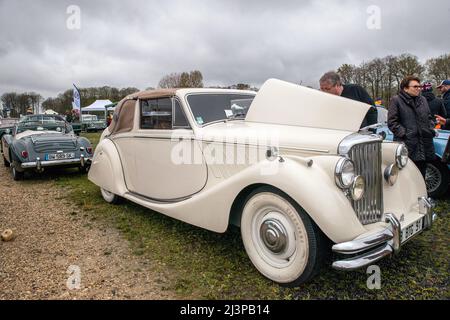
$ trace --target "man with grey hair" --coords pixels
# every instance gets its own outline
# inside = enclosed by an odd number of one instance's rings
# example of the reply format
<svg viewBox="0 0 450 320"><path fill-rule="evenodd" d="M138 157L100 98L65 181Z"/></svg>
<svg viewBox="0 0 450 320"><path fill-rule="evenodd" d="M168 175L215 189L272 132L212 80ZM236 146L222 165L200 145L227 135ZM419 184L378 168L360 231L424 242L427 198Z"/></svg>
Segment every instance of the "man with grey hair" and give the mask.
<svg viewBox="0 0 450 320"><path fill-rule="evenodd" d="M361 128L378 123L377 122L377 110L372 99L364 88L358 85L354 84L342 84L339 74L333 71L331 71L324 74L320 79L320 89L321 91L336 95L365 103L366 103L372 106L366 115L362 123Z"/></svg>

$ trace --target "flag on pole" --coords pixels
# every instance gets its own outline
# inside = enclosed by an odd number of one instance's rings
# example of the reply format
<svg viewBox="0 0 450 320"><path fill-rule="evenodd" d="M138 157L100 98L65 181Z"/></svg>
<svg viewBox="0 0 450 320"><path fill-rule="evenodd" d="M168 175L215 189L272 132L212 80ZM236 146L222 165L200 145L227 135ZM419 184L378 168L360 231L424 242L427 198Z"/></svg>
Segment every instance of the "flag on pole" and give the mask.
<svg viewBox="0 0 450 320"><path fill-rule="evenodd" d="M73 100L72 105L73 111L78 119L79 117L80 122L82 121L81 112L81 98L80 93L77 87L73 84L74 89L73 90Z"/></svg>
<svg viewBox="0 0 450 320"><path fill-rule="evenodd" d="M73 84L74 87L73 92L73 100L72 105L74 110L77 110L80 114L81 112L81 99L79 91L77 87Z"/></svg>

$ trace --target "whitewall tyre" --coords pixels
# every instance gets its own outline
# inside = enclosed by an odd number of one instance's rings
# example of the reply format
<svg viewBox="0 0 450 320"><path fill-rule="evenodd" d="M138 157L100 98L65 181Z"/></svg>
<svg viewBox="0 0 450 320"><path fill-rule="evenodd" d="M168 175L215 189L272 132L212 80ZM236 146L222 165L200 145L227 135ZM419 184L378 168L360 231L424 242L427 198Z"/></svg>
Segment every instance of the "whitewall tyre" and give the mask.
<svg viewBox="0 0 450 320"><path fill-rule="evenodd" d="M102 188L101 187L101 192L102 196L106 202L110 203L111 204L118 204L120 200L120 197Z"/></svg>
<svg viewBox="0 0 450 320"><path fill-rule="evenodd" d="M321 266L327 250L324 246L325 238L319 229L303 209L289 197L277 189L262 186L250 194L247 198L242 210L241 223L241 235L247 253L254 266L267 278L284 286L290 287L297 286L309 280L317 273Z"/></svg>

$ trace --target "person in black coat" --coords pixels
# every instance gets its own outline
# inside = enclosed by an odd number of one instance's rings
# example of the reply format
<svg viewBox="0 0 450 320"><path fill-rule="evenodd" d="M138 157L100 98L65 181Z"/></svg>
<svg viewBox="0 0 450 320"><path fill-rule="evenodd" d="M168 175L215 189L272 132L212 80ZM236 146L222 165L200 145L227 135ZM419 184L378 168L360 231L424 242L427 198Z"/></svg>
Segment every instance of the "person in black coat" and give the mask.
<svg viewBox="0 0 450 320"><path fill-rule="evenodd" d="M436 98L436 97L433 92L432 83L430 82L425 82L422 87L422 96L424 96L427 100L430 110L430 112L433 118L437 115L438 115L444 118L447 118L447 112L443 103L440 99Z"/></svg>
<svg viewBox="0 0 450 320"><path fill-rule="evenodd" d="M442 95L442 100L447 112L447 114L450 118L450 80L443 80L437 87L437 88L440 92Z"/></svg>
<svg viewBox="0 0 450 320"><path fill-rule="evenodd" d="M431 116L429 107L426 98L420 95L421 87L419 78L413 76L409 76L401 81L399 94L391 99L388 111L388 126L394 135L394 141L404 142L408 150L410 159L415 163L424 177L427 164L435 159L435 151L433 142L433 138L436 134L434 130L434 123Z"/></svg>
<svg viewBox="0 0 450 320"><path fill-rule="evenodd" d="M362 123L361 128L378 123L377 122L377 118L378 112L376 108L372 99L364 88L358 85L354 84L342 84L339 74L333 71L331 71L324 74L319 81L320 85L320 90L328 93L337 95L357 101L363 102L372 106L369 110L364 119Z"/></svg>

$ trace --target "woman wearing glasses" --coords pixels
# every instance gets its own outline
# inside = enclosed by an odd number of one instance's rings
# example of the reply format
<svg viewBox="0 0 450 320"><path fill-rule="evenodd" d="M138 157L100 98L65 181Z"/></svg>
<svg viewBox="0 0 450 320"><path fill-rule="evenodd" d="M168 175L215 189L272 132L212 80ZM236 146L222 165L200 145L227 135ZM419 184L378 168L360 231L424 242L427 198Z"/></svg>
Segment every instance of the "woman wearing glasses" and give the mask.
<svg viewBox="0 0 450 320"><path fill-rule="evenodd" d="M421 91L420 79L413 76L408 76L401 81L399 94L391 99L388 111L388 127L393 132L395 141L400 141L405 143L409 152L409 156L419 169L424 177L426 169L427 163L433 161L435 157L435 152L433 142L433 137L435 136L434 125L426 98L420 95Z"/></svg>

